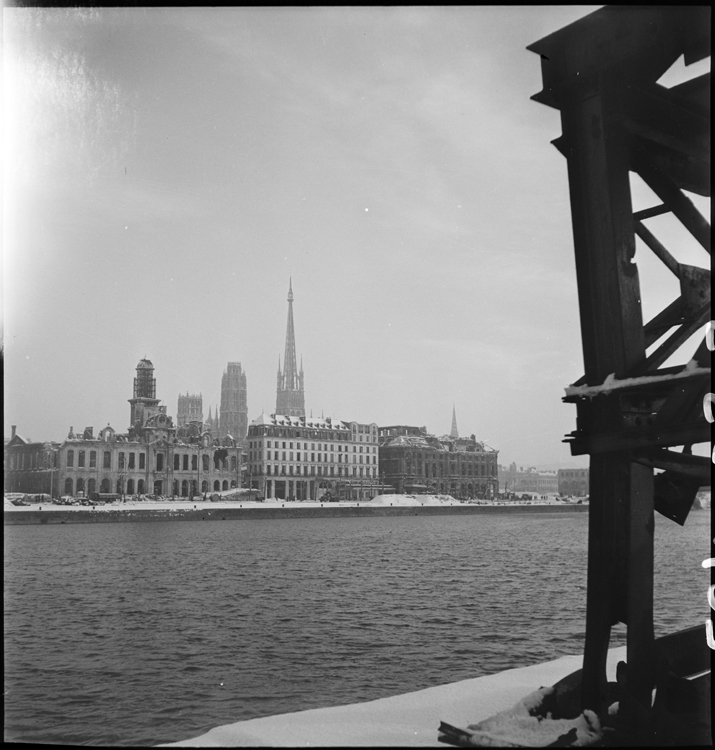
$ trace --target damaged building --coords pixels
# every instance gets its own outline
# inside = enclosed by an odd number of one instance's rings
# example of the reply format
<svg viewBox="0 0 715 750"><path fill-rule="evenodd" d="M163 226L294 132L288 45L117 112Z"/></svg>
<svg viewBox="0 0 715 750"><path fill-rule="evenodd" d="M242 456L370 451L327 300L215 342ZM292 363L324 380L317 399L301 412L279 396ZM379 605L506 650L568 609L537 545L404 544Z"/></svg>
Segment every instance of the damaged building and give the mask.
<svg viewBox="0 0 715 750"><path fill-rule="evenodd" d="M468 438L456 437L455 419L453 414L453 434L440 437L428 434L425 427L398 425L379 428L379 459L381 483L392 486L397 494L427 493L432 494L448 494L459 499L482 498L493 497L498 491L498 451L478 441L473 434Z"/></svg>

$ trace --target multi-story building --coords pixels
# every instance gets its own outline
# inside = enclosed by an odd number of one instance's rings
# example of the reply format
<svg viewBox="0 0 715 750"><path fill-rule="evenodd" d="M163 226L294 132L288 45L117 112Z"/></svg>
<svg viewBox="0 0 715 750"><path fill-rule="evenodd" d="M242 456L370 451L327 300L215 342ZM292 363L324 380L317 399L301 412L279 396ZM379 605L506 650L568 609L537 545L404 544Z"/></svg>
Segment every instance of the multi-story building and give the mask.
<svg viewBox="0 0 715 750"><path fill-rule="evenodd" d="M148 494L181 497L191 497L241 486L242 450L234 440L213 438L207 431L199 432L198 421L178 430L157 397L153 364L145 358L138 363L133 395L129 401L131 426L126 434L119 434L108 424L95 439L92 428L86 428L80 436L71 429L64 443L38 444L23 440L15 431L6 449L6 490L29 493L46 492L54 496L65 495L92 497L96 493L115 493L121 495L141 495Z"/></svg>
<svg viewBox="0 0 715 750"><path fill-rule="evenodd" d="M59 442L37 442L24 438L16 432L16 426L12 424L12 432L10 440L5 444L4 479L4 489L8 492L20 492L28 494L42 494L57 495L58 477L57 469Z"/></svg>
<svg viewBox="0 0 715 750"><path fill-rule="evenodd" d="M220 413L218 429L218 437L231 437L237 441L242 442L246 436L248 423L246 376L240 362L229 362L226 371L222 374Z"/></svg>
<svg viewBox="0 0 715 750"><path fill-rule="evenodd" d="M281 370L280 356L278 361L276 414L294 417L305 417L304 378L302 363L299 372L297 366L293 313L292 278L289 283L288 302L288 315L283 370Z"/></svg>
<svg viewBox="0 0 715 750"><path fill-rule="evenodd" d="M519 467L513 462L509 467L499 466L498 476L501 489L506 493L532 492L542 494L555 493L559 491L558 474L553 471L538 470L534 467Z"/></svg>
<svg viewBox="0 0 715 750"><path fill-rule="evenodd" d="M561 495L584 496L589 494L589 468L577 468L575 469L558 469L558 491Z"/></svg>
<svg viewBox="0 0 715 750"><path fill-rule="evenodd" d="M250 486L259 490L260 495L269 498L304 500L334 499L339 500L366 500L379 494L378 432L376 424L340 421L330 418L315 419L311 417L262 414L249 425L247 444L247 476Z"/></svg>
<svg viewBox="0 0 715 750"><path fill-rule="evenodd" d="M449 494L459 499L491 497L498 492L497 461L499 452L478 441L473 434L468 438L447 436L437 437L427 433L426 428L402 425L379 427L379 459L381 483L391 486L397 494L414 493ZM456 417L453 412L452 434L458 434L456 428Z"/></svg>

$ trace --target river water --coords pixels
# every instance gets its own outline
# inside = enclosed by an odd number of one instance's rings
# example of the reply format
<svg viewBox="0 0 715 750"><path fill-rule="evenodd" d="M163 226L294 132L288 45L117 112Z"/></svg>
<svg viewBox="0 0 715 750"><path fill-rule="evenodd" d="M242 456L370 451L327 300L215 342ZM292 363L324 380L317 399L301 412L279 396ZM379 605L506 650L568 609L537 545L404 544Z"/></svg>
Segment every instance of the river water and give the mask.
<svg viewBox="0 0 715 750"><path fill-rule="evenodd" d="M149 745L191 738L219 725L260 716L370 700L582 652L585 611L587 513L531 515L424 516L32 526L5 527L5 740L56 744ZM710 511L693 511L684 529L657 515L656 522L656 635L703 623L710 614L706 595L709 578L701 564L710 552ZM614 633L613 645L624 644L624 628Z"/></svg>

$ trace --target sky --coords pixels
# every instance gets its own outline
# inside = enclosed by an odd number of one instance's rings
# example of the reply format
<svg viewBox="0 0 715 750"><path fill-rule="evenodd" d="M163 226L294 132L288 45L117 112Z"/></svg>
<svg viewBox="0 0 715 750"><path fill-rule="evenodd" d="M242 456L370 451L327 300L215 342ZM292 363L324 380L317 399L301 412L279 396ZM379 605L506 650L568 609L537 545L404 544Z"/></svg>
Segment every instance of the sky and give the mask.
<svg viewBox="0 0 715 750"><path fill-rule="evenodd" d="M4 275L5 437L12 426L32 440L63 440L71 426L127 430L135 366L145 356L154 363L158 397L174 417L179 393L202 393L205 416L220 403L221 376L228 362L240 361L247 376L249 421L275 410L277 367L285 344L288 284L292 278L297 353L303 362L307 413L363 422L424 426L437 435L450 432L453 405L461 435L472 434L500 452L499 463L550 468L587 465L587 457L572 457L562 439L575 428L575 406L562 403L565 388L583 374L566 162L549 142L561 134L559 112L529 100L542 88L540 61L526 46L599 8L595 6L408 7L4 9ZM638 251L646 319L678 294L675 277ZM663 216L650 226L661 239L680 241L684 262L705 263L687 238ZM634 184L634 204L655 204L644 185ZM703 71L700 65L668 72L674 82Z"/></svg>

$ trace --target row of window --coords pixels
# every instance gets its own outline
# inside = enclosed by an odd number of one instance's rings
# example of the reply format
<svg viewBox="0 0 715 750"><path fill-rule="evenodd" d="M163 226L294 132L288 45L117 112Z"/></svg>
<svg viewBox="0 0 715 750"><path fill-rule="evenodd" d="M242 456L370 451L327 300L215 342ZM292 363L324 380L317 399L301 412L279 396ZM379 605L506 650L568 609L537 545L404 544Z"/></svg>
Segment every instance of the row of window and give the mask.
<svg viewBox="0 0 715 750"><path fill-rule="evenodd" d="M281 451L279 457L279 451L274 451L272 456L271 451L267 451L266 460L283 461L293 461L295 456L291 450L286 458L286 451ZM352 464L360 463L373 464L377 464L377 455L372 456L354 455L352 458ZM324 463L335 462L335 454L325 454L317 453L317 463ZM264 460L262 451L249 451L249 461L260 461ZM340 453L337 456L337 463L350 463L348 455ZM295 458L299 462L308 462L308 453L303 454L297 452ZM310 462L316 463L316 453L310 453ZM303 460L300 455L304 455Z"/></svg>
<svg viewBox="0 0 715 750"><path fill-rule="evenodd" d="M126 454L123 452L119 452L119 469L127 468L132 469L136 468L136 454L132 452L128 454L129 459L127 467L126 462ZM111 451L104 451L102 459L102 469L111 469L112 460L111 459L112 455ZM66 468L73 468L75 460L75 449L68 449L66 453ZM77 468L86 468L86 450L79 450L77 453ZM89 453L89 468L97 468L97 451L91 450ZM139 469L145 469L146 453L139 453Z"/></svg>
<svg viewBox="0 0 715 750"><path fill-rule="evenodd" d="M377 467L352 467L352 474L349 467L345 467L344 473L341 466L337 467L337 473L334 466L327 467L315 466L310 466L276 465L272 466L269 464L265 466L265 472L267 476L275 475L286 476L330 476L377 477ZM253 475L261 475L261 470L259 466L257 469L253 469Z"/></svg>
<svg viewBox="0 0 715 750"><path fill-rule="evenodd" d="M49 468L51 464L46 460L42 460L43 453L34 452L30 453L20 452L10 454L8 461L8 468L15 470L43 468Z"/></svg>
<svg viewBox="0 0 715 750"><path fill-rule="evenodd" d="M136 469L136 454L131 451L128 455L123 452L118 452L118 470ZM189 471L189 454L174 454L174 470ZM112 470L112 451L103 451L102 468ZM217 470L227 470L229 466L227 458L219 458L214 456L214 465ZM159 451L156 455L156 471L164 471L165 454ZM68 449L66 455L66 468L74 468L75 453L74 449ZM77 457L77 468L86 468L86 454L85 450L79 450ZM97 468L97 451L91 450L89 454L89 468ZM204 471L209 471L210 463L210 456L205 453L202 457L202 467ZM146 453L139 453L139 470L146 469ZM191 470L196 471L198 467L198 457L195 453L191 458ZM237 457L233 455L230 462L231 471L237 471Z"/></svg>
<svg viewBox="0 0 715 750"><path fill-rule="evenodd" d="M357 429L354 429L352 435L345 431L314 430L297 428L283 428L268 426L251 426L249 429L249 437L263 436L292 438L325 439L330 440L364 442L377 442L377 434L374 427L370 433L370 427L366 426L359 426L360 433L364 432L369 433L363 437L363 434L357 434Z"/></svg>
<svg viewBox="0 0 715 750"><path fill-rule="evenodd" d="M294 446L294 442L289 442L287 447L286 441L276 441L266 440L266 448L279 448L293 450ZM334 451L336 446L332 445L317 443L317 451ZM371 452L370 446L357 446L353 445L353 453L358 452L362 453L364 448L367 453ZM249 441L249 449L262 449L262 441ZM337 445L338 452L349 452L348 446ZM301 443L296 441L295 446L295 450L301 450ZM316 444L311 442L310 450L316 450ZM303 443L303 450L308 451L308 443ZM377 447L372 447L372 452L377 453Z"/></svg>

